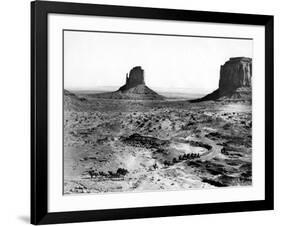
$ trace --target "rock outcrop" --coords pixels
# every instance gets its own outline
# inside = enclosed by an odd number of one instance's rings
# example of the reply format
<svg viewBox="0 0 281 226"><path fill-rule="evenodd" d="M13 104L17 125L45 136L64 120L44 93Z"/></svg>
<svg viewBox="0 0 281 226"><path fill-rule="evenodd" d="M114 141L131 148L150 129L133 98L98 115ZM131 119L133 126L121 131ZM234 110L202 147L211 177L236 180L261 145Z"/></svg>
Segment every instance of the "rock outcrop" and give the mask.
<svg viewBox="0 0 281 226"><path fill-rule="evenodd" d="M232 58L223 65L221 67L220 71L219 88L210 94L207 95L202 98L192 101L195 102L221 99L225 98L238 99L251 99L251 91L252 81L251 83L252 75L252 59L244 57L236 57Z"/></svg>
<svg viewBox="0 0 281 226"><path fill-rule="evenodd" d="M118 89L121 91L125 91L130 89L139 85L145 85L144 78L144 70L139 66L137 66L130 70L129 77L127 73L126 76L126 84Z"/></svg>
<svg viewBox="0 0 281 226"><path fill-rule="evenodd" d="M237 58L232 58L223 65L221 67L220 73L219 90L223 92L230 92L235 90L240 87L251 87L252 67L252 60L251 58L239 57L235 57Z"/></svg>
<svg viewBox="0 0 281 226"><path fill-rule="evenodd" d="M91 97L97 98L110 99L122 99L143 100L161 100L165 99L165 98L146 86L144 79L144 70L139 66L137 66L130 70L129 74L130 75L126 74L126 81L125 85L121 86L117 91L113 92L100 93L96 94L92 94Z"/></svg>
<svg viewBox="0 0 281 226"><path fill-rule="evenodd" d="M87 102L88 101L84 98L80 98L76 95L73 93L69 91L64 89L64 109L65 111L74 110L78 110L82 109Z"/></svg>

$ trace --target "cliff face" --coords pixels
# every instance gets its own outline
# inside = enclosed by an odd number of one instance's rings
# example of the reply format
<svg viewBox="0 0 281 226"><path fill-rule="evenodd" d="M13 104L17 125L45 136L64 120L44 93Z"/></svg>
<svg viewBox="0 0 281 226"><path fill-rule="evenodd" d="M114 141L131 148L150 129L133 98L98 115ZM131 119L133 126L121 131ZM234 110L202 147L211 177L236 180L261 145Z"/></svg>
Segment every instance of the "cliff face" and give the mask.
<svg viewBox="0 0 281 226"><path fill-rule="evenodd" d="M219 88L213 92L199 99L193 101L195 102L213 100L224 98L239 99L251 99L252 73L252 59L244 57L236 57L232 58L223 65L221 67L220 71Z"/></svg>
<svg viewBox="0 0 281 226"><path fill-rule="evenodd" d="M220 73L219 88L220 92L225 93L227 93L235 90L240 87L251 87L252 67L252 60L251 58L239 57L235 57L237 58L232 58L223 65L221 67Z"/></svg>
<svg viewBox="0 0 281 226"><path fill-rule="evenodd" d="M119 90L124 91L128 90L139 85L145 85L144 78L144 70L139 66L137 66L130 70L129 75L129 77L127 73L126 78L126 84L119 89Z"/></svg>

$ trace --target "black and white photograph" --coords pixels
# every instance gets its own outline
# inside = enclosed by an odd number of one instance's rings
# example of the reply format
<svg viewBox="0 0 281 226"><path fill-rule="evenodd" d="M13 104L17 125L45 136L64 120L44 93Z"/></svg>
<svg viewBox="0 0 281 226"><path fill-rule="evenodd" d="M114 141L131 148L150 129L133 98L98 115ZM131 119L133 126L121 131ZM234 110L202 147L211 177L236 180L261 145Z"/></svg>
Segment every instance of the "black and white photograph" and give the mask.
<svg viewBox="0 0 281 226"><path fill-rule="evenodd" d="M204 4L197 9L177 7L174 2L162 7L148 3L141 6L114 4L100 4L65 2L35 1L31 3L31 33L30 126L30 164L31 224L70 223L148 218L160 218L153 222L164 226L164 218L189 215L220 214L219 222L237 225L252 222L253 216L246 221L239 218L241 222L229 220L229 214L223 218L223 213L274 210L274 204L274 15L244 10L229 12L227 8L220 11L204 9ZM205 225L201 217L190 217L187 222ZM17 130L16 126L11 128L13 137ZM235 6L247 4L235 2ZM172 221L166 221L169 226Z"/></svg>
<svg viewBox="0 0 281 226"><path fill-rule="evenodd" d="M63 195L80 194L114 193L203 189L221 189L227 187L252 186L252 81L255 64L253 57L253 42L252 38L206 36L148 33L119 32L91 30L65 30L63 32Z"/></svg>

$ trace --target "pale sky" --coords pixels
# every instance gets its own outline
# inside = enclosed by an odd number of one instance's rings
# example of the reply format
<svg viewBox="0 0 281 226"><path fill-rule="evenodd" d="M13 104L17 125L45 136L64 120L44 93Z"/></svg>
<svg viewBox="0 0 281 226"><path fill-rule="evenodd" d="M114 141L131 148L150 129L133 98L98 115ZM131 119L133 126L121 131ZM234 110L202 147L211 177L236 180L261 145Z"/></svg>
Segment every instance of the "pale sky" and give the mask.
<svg viewBox="0 0 281 226"><path fill-rule="evenodd" d="M220 66L226 62L230 57L240 57L238 56L252 57L253 40L188 37L132 34L64 31L64 85L66 89L79 89L84 90L95 89L107 86L112 86L121 87L125 82L125 75L135 66L141 66L145 72L145 79L146 85L159 91L183 91L189 93L207 93L214 90L218 87Z"/></svg>

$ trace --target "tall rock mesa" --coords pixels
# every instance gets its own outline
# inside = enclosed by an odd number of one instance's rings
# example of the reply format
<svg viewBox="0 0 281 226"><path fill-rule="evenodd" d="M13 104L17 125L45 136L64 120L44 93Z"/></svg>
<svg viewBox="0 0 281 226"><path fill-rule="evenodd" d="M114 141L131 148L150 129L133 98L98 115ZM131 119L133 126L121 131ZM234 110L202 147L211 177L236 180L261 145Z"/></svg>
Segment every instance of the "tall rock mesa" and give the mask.
<svg viewBox="0 0 281 226"><path fill-rule="evenodd" d="M142 66L136 66L130 70L129 74L130 75L126 74L126 81L125 85L121 86L118 90L114 92L98 93L97 93L90 96L97 98L110 99L119 99L140 100L163 100L166 98L163 96L158 94L158 93L146 86L144 79L144 70L140 67Z"/></svg>
<svg viewBox="0 0 281 226"><path fill-rule="evenodd" d="M222 94L224 93L228 93L233 91L240 87L251 87L252 69L252 60L251 58L241 57L234 57L236 58L232 58L223 65L221 66L220 75L219 85L219 89Z"/></svg>
<svg viewBox="0 0 281 226"><path fill-rule="evenodd" d="M126 76L126 84L119 89L119 90L124 91L128 90L139 85L145 85L144 78L144 70L139 66L135 66L137 67L132 68L129 73L129 77L127 73Z"/></svg>
<svg viewBox="0 0 281 226"><path fill-rule="evenodd" d="M190 102L196 102L212 100L223 99L221 98L251 100L252 72L252 59L245 57L235 57L228 60L223 66L222 64L220 71L219 88L213 92L199 99L194 100Z"/></svg>

